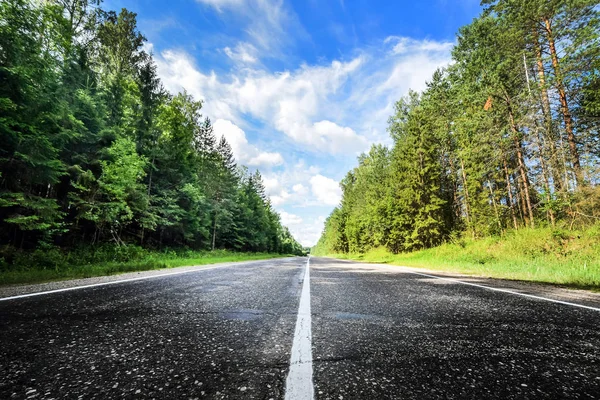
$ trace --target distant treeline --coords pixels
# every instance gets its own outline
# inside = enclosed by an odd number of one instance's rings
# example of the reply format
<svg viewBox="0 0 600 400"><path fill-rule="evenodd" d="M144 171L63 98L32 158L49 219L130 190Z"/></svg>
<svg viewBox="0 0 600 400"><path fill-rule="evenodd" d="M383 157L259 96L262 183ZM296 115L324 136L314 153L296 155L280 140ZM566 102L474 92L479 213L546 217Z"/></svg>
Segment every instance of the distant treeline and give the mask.
<svg viewBox="0 0 600 400"><path fill-rule="evenodd" d="M224 138L216 138L210 121L200 115L202 104L185 93L173 96L164 90L151 55L144 51L145 39L136 26L136 14L123 9L119 13L101 10L101 0L1 0L0 5L0 236L1 254L12 254L17 249L58 247L65 249L112 243L116 246L135 245L151 248L187 248L197 250L221 248L243 251L302 253L302 248L283 225L266 196L260 174L236 165L230 146Z"/></svg>
<svg viewBox="0 0 600 400"><path fill-rule="evenodd" d="M361 252L382 246L395 253L433 247L463 233L475 238L501 234L508 229L559 225L568 228L596 223L600 220L600 38L599 6L596 0L484 0L484 13L470 24L460 29L450 65L434 74L423 93L413 93L396 103L395 114L389 119L389 132L395 144L390 148L379 145L359 157L359 165L342 180L343 199L327 220L325 229L316 249L317 253Z"/></svg>

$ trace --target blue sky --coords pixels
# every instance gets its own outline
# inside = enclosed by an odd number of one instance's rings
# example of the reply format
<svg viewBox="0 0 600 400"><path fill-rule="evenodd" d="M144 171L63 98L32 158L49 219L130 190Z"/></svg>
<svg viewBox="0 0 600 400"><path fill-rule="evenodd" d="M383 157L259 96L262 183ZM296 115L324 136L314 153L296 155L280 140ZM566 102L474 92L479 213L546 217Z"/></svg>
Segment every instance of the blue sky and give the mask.
<svg viewBox="0 0 600 400"><path fill-rule="evenodd" d="M283 222L304 245L313 245L318 239L326 217L339 201L341 193L338 184L348 170L356 165L356 157L375 143L390 143L386 128L394 102L411 90L421 90L436 68L447 65L458 27L470 22L480 11L479 0L384 1L376 0L172 0L168 1L132 0L110 0L104 2L104 9L126 8L138 14L138 25L148 40L147 48L153 51L164 86L173 93L186 89L193 96L204 101L203 113L213 121L217 135L224 135L231 144L239 163L261 170L267 191Z"/></svg>

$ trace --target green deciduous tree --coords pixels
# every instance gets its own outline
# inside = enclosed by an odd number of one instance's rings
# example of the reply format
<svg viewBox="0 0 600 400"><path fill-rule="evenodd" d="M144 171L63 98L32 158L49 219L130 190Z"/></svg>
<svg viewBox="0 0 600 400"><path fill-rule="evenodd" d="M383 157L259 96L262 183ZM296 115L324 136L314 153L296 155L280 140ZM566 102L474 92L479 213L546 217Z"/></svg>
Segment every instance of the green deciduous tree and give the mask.
<svg viewBox="0 0 600 400"><path fill-rule="evenodd" d="M598 99L600 56L600 11L596 0L531 0L483 0L485 9L482 15L460 29L452 54L453 62L444 70L436 71L422 94L413 93L397 102L389 124L389 131L394 143L390 149L375 147L358 158L358 165L341 181L342 203L330 214L316 249L317 253L363 252L382 245L395 252L431 247L460 235L479 237L504 234L506 230L561 224L570 227L595 222L600 211L597 204L599 175ZM388 152L386 163L380 156Z"/></svg>
<svg viewBox="0 0 600 400"><path fill-rule="evenodd" d="M102 11L100 0L7 0L0 3L0 174L0 243L3 249L58 245L68 249L77 246L110 242L117 246L135 244L151 247L184 247L202 250L220 248L301 253L301 247L281 224L278 216L267 200L260 174L240 174L227 140L215 138L210 120L201 115L202 104L185 92L170 96L162 86L152 56L143 50L145 39L137 26L136 14L124 9L119 12Z"/></svg>

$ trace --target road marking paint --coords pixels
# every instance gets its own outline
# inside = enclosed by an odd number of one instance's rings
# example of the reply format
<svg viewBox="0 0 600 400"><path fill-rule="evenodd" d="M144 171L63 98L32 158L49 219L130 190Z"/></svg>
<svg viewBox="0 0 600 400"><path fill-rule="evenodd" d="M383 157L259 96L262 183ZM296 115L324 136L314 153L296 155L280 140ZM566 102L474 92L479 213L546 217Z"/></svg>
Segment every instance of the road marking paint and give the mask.
<svg viewBox="0 0 600 400"><path fill-rule="evenodd" d="M314 399L314 391L312 378L313 374L312 367L312 345L311 322L310 287L310 255L306 264L294 336L291 353L290 368L286 383L285 400L310 400Z"/></svg>
<svg viewBox="0 0 600 400"><path fill-rule="evenodd" d="M156 275L132 278L114 281L71 287L44 291L12 296L8 297L0 298L0 301L5 301L50 294L75 290L111 285L116 284L157 278L176 275L180 275L190 273L208 270L230 267L239 264L226 265L216 266L176 272L173 272Z"/></svg>
<svg viewBox="0 0 600 400"><path fill-rule="evenodd" d="M596 311L600 311L600 308L573 303L539 296L513 291L508 289L492 287L469 282L462 281L457 279L440 277L438 276L410 271L408 273L444 280L490 290L495 291L507 293L530 298L566 305L587 309Z"/></svg>
<svg viewBox="0 0 600 400"><path fill-rule="evenodd" d="M538 296L530 294L517 292L512 290L501 288L497 288L459 280L460 279L449 278L417 272L411 270L405 269L405 272L412 274L438 279L485 289L493 291L497 291L530 298L566 305L587 309L595 311L600 311L600 308L564 301ZM377 267L399 271L395 267L374 265ZM399 267L403 269L407 267Z"/></svg>

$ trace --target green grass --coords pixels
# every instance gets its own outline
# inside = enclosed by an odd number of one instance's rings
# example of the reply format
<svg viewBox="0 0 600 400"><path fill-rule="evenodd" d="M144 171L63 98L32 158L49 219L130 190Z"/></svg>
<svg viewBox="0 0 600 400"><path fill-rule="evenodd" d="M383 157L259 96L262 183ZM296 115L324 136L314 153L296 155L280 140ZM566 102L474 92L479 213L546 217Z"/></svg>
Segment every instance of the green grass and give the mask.
<svg viewBox="0 0 600 400"><path fill-rule="evenodd" d="M84 278L119 274L129 272L154 270L187 266L205 265L226 262L257 260L286 257L286 255L267 253L247 253L216 250L212 252L194 252L188 251L180 253L174 252L145 252L136 260L118 262L114 261L69 265L62 264L52 267L31 264L27 266L14 267L0 271L0 285L32 283L37 283L69 279Z"/></svg>
<svg viewBox="0 0 600 400"><path fill-rule="evenodd" d="M570 287L600 290L600 224L585 230L573 231L547 228L535 229L525 229L510 232L502 237L493 237L476 240L463 238L431 249L394 255L382 248L375 249L363 254L332 254L331 257L359 260L368 262L426 268L433 270L512 280L540 282Z"/></svg>

